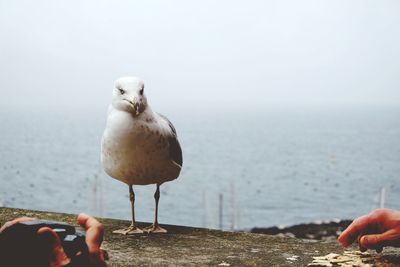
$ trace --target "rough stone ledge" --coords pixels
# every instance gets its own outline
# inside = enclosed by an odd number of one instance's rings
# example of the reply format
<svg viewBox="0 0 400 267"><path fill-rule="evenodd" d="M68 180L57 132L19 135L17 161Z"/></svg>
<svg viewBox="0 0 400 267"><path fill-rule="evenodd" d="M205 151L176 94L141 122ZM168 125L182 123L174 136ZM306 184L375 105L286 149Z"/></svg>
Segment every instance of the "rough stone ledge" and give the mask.
<svg viewBox="0 0 400 267"><path fill-rule="evenodd" d="M168 225L162 225L168 230L168 234L161 234L126 236L111 234L113 230L129 225L129 222L120 220L101 218L97 218L105 225L105 240L102 247L108 251L110 258L107 266L204 266L208 265L215 266L307 266L315 256L322 256L332 253L343 254L344 250L334 241L315 241L292 238L240 232L227 232L207 229ZM67 222L76 226L76 215L8 208L0 208L0 225L11 219L22 216L27 216ZM400 254L398 250L392 249L386 249L375 265L380 266L400 266ZM149 225L148 223L139 223L140 228Z"/></svg>

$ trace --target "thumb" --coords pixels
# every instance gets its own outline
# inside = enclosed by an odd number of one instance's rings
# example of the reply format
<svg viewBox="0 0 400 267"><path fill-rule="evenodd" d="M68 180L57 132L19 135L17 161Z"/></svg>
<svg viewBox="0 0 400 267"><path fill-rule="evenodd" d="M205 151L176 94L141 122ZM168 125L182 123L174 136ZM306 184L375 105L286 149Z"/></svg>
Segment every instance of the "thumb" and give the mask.
<svg viewBox="0 0 400 267"><path fill-rule="evenodd" d="M399 239L399 237L398 232L393 229L390 230L380 234L377 234L365 235L360 238L360 246L365 248L372 249L380 249L385 246L390 246L395 244L393 243Z"/></svg>
<svg viewBox="0 0 400 267"><path fill-rule="evenodd" d="M94 218L86 214L82 213L80 215L79 213L77 220L80 225L86 229L86 242L88 246L89 252L95 252L99 250L102 242L103 241L104 229L103 225L100 223Z"/></svg>

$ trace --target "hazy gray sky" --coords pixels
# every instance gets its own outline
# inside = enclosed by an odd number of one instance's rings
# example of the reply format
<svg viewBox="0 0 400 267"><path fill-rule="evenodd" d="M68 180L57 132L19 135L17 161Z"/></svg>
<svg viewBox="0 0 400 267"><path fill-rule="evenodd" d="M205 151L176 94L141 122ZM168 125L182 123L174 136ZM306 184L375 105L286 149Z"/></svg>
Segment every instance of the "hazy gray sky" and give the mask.
<svg viewBox="0 0 400 267"><path fill-rule="evenodd" d="M133 75L142 77L145 81L147 94L153 107L158 110L175 106L201 108L206 104L211 107L220 103L225 107L236 107L280 105L393 104L400 104L400 1L353 1L349 0L321 1L278 0L274 1L218 1L212 0L190 1L186 0L176 1L107 1L93 0L89 1L19 0L12 1L0 0L0 105L54 105L58 103L69 106L91 106L102 107L109 104L114 80L120 76Z"/></svg>

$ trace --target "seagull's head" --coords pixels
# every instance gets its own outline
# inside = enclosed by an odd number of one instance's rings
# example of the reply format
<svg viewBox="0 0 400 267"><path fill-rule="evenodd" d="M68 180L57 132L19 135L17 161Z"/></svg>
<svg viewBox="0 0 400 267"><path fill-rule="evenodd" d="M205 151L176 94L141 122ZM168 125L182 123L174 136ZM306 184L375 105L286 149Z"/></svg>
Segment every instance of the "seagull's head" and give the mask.
<svg viewBox="0 0 400 267"><path fill-rule="evenodd" d="M115 87L113 91L113 96L112 103L113 107L118 110L130 112L135 116L139 115L146 109L147 105L147 99L144 92L144 82L140 79L136 77L121 77L115 81Z"/></svg>

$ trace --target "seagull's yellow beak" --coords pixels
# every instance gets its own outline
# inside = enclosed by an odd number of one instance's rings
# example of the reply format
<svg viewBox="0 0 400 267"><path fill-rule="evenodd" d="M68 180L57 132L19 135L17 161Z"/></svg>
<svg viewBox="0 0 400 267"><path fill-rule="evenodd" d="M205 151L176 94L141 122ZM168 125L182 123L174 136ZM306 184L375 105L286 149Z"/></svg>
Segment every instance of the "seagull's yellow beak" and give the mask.
<svg viewBox="0 0 400 267"><path fill-rule="evenodd" d="M140 114L142 110L141 109L141 103L139 102L133 102L133 108L136 116Z"/></svg>
<svg viewBox="0 0 400 267"><path fill-rule="evenodd" d="M143 110L143 105L138 101L135 100L137 99L133 99L132 101L125 99L123 100L125 100L129 103L133 110L133 114L136 116L138 116Z"/></svg>

